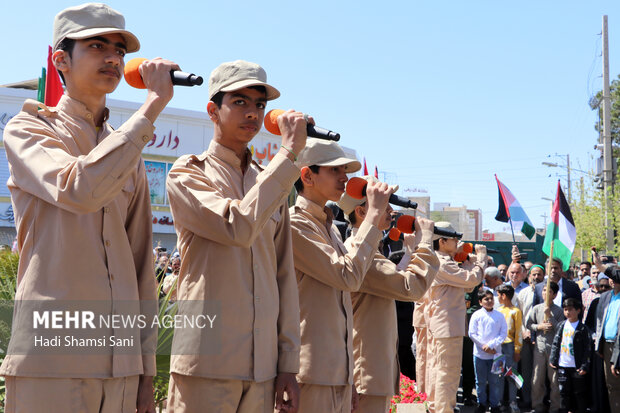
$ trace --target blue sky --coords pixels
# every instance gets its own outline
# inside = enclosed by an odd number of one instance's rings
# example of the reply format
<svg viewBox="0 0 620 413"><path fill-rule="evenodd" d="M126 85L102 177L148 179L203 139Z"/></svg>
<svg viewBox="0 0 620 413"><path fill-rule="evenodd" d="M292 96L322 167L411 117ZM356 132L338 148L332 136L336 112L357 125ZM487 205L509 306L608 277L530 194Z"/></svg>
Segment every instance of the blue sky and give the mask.
<svg viewBox="0 0 620 413"><path fill-rule="evenodd" d="M572 167L586 171L593 167L597 134L592 127L598 116L588 106L588 98L602 87L601 32L602 15L609 15L610 69L612 80L620 73L620 1L392 1L378 2L356 1L271 2L243 1L143 2L113 1L107 2L125 15L127 27L141 39L142 49L134 56L149 57L161 56L177 61L183 69L206 77L220 62L241 59L258 62L267 70L269 81L282 92L282 97L270 104L270 108L292 108L313 114L319 125L342 133L341 143L357 150L371 169L376 165L390 182L400 184L402 195L430 195L432 201L483 210L483 227L496 231L506 227L493 219L497 210L497 188L493 176L494 172L516 196L536 227L541 227L550 204L541 197L553 198L558 174L565 184L566 170L541 166L542 161L564 163L556 154L570 154ZM51 39L53 17L59 10L79 2L24 1L3 3L0 30L5 49L0 84L39 77ZM207 88L177 88L170 107L204 111L207 99ZM122 84L111 98L141 102L146 93ZM573 171L573 182L585 174Z"/></svg>

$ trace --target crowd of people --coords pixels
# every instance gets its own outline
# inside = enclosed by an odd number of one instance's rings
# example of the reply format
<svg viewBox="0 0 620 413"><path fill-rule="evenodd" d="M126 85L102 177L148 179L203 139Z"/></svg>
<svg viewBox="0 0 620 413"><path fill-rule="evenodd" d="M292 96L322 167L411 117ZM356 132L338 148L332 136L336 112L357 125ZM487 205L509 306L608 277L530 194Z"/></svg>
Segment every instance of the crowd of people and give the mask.
<svg viewBox="0 0 620 413"><path fill-rule="evenodd" d="M430 413L453 413L463 364L465 398L470 400L472 384L464 376L474 371L479 409L499 409L502 380L520 368L530 390L521 389L521 401L539 411L544 405L546 378L550 387L551 409L581 409L587 399L604 409L605 403L596 371L604 371L610 409L618 412L618 323L620 284L615 266L596 262L600 276L580 282L586 293L553 261L548 284L543 283L544 267L532 265L528 285L518 251L509 267L492 267L484 244L458 262L465 245L450 223L416 218L403 238L402 258L388 260L381 245L392 222L391 196L398 189L369 176L361 177L361 192L344 193L350 175L362 167L334 141L307 137L315 129L313 117L292 109L274 119L282 139L276 154L265 168L253 161L249 145L261 128L267 103L281 96L260 65L243 60L222 63L210 73L205 116L213 123L213 136L204 153L180 155L168 173L166 187L177 238L177 255L153 248L149 187L141 151L152 139L156 121L174 94L170 73L181 70L176 63L160 58L142 61L137 70L148 92L142 107L115 129L108 122L107 95L115 90L122 77L125 54L139 50L140 40L125 28L124 15L104 4L89 3L61 10L54 21L52 62L65 84L65 92L55 108L30 99L4 128L3 140L10 169L9 187L14 208L19 256L16 298L11 340L0 369L6 385L5 412L47 412L154 413L153 383L157 370L157 329L126 322L94 326L91 312L68 311L65 303L102 304L104 320L127 321L131 315L156 317L159 291L175 303L179 321L208 315L211 323L175 328L170 359L166 413L222 412L385 413L399 385L398 337L396 300L417 303L410 315L415 329L417 390L427 393ZM55 324L74 333L123 334L126 348L84 338L76 348L53 348L60 333ZM513 410L518 400L517 385L507 382L506 405ZM57 304L51 330L37 308ZM344 216L346 230L341 233L334 223L334 211ZM601 292L604 272L614 290ZM41 334L55 335L41 348ZM587 302L582 321L582 302Z"/></svg>
<svg viewBox="0 0 620 413"><path fill-rule="evenodd" d="M467 311L466 330L463 340L462 367L462 400L465 406L476 406L477 411L544 412L611 412L620 411L619 343L618 332L620 309L620 288L616 261L611 257L601 257L593 250L593 262L585 261L564 272L563 263L556 259L542 265L520 260L518 249L514 245L511 263L495 266L492 259L488 259L483 281L463 293ZM416 303L415 332L417 337L416 380L423 386L435 374L428 366L426 343L434 332L419 320L428 314L426 307L432 300L432 286L423 301ZM470 264L469 259L460 265L464 269ZM449 305L435 311L450 311ZM463 288L462 284L454 283L452 288ZM457 403L455 397L451 399L452 407ZM550 271L549 278L545 276L547 267ZM475 387L477 397L472 396Z"/></svg>

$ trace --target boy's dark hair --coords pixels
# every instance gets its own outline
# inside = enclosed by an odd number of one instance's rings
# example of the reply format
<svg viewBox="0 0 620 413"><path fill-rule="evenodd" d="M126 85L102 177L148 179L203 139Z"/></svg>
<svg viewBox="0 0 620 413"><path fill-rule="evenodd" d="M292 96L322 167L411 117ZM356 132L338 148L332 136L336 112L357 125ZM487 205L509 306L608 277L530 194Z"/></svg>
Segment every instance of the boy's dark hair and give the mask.
<svg viewBox="0 0 620 413"><path fill-rule="evenodd" d="M499 286L498 285L497 290L498 294L505 294L511 301L514 296L514 289L511 285L505 284L503 284Z"/></svg>
<svg viewBox="0 0 620 413"><path fill-rule="evenodd" d="M588 261L583 261L579 264L580 266L585 264L586 265L590 268L592 267L592 264Z"/></svg>
<svg viewBox="0 0 620 413"><path fill-rule="evenodd" d="M74 39L65 38L60 41L56 50L62 50L66 52L69 56L71 59L76 42L77 41ZM65 85L66 85L64 77L61 71L57 70L60 77Z"/></svg>
<svg viewBox="0 0 620 413"><path fill-rule="evenodd" d="M302 193L304 188L303 185L301 178L298 178L294 185L296 190L298 194ZM319 171L320 166L316 165L310 165L309 168L313 173L317 174Z"/></svg>
<svg viewBox="0 0 620 413"><path fill-rule="evenodd" d="M436 251L440 250L439 249L439 243L440 239L448 239L446 238L440 238L433 240L433 249Z"/></svg>
<svg viewBox="0 0 620 413"><path fill-rule="evenodd" d="M578 311L582 311L583 307L582 303L578 300L574 298L566 298L563 302L563 303L562 307L565 308L569 307L574 309Z"/></svg>
<svg viewBox="0 0 620 413"><path fill-rule="evenodd" d="M552 292L556 294L557 294L559 290L559 286L556 282L550 281L549 286ZM546 283L545 285L542 287L546 287Z"/></svg>
<svg viewBox="0 0 620 413"><path fill-rule="evenodd" d="M218 108L221 108L223 100L224 95L230 92L219 91L221 92L216 93L210 100L217 105ZM260 85L257 85L253 86L249 86L248 88L256 90L266 95L266 89L264 86Z"/></svg>
<svg viewBox="0 0 620 413"><path fill-rule="evenodd" d="M357 220L355 213L355 208L347 217L351 225L352 226L354 226L356 224ZM363 206L367 203L365 202L361 204L358 206Z"/></svg>
<svg viewBox="0 0 620 413"><path fill-rule="evenodd" d="M494 297L493 296L493 292L490 290L485 289L481 288L478 292L478 301L480 301L484 298L488 296Z"/></svg>

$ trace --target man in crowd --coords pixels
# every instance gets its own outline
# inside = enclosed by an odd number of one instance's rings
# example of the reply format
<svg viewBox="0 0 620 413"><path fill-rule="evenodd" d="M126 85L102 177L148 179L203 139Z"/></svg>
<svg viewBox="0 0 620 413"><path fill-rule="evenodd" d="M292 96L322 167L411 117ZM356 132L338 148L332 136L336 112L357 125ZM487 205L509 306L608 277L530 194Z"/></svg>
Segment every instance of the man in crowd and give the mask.
<svg viewBox="0 0 620 413"><path fill-rule="evenodd" d="M570 297L581 301L581 291L576 283L566 278L563 270L562 269L562 264L561 260L554 258L551 263L551 274L547 275L551 277L551 281L555 282L559 286L559 290L553 302L561 309L563 300ZM545 301L542 292L542 288L547 283L544 282L537 284L536 289L535 304L543 303Z"/></svg>
<svg viewBox="0 0 620 413"><path fill-rule="evenodd" d="M180 68L174 63L160 59L143 62L139 70L148 91L145 103L116 131L107 123L109 111L106 107L106 95L114 91L122 78L125 53L139 51L140 44L135 35L125 29L125 20L122 14L103 4L88 3L63 10L55 17L52 60L67 89L54 109L28 99L20 112L4 129L4 141L11 174L8 183L14 208L20 254L17 296L27 301L46 297L48 303L58 300L102 302L120 312L122 303L156 303L156 287L153 272L152 233L149 191L141 151L153 137L154 123L174 94L169 72ZM96 412L154 412L152 380L156 372L154 346L156 331L143 328L129 354L105 350L96 353L56 355L38 353L34 358L23 354L7 354L0 370L6 378L6 411L35 412L91 411ZM18 320L28 319L26 307L16 307L14 331L22 331L27 327Z"/></svg>
<svg viewBox="0 0 620 413"><path fill-rule="evenodd" d="M612 358L613 346L619 331L618 326L620 322L620 269L614 264L606 266L604 272L613 282L613 289L602 293L599 299L597 308L596 317L595 349L603 359L605 376L609 398L610 408L612 412L620 411L620 377L616 375L612 369L614 362ZM596 264L600 268L604 266L603 264Z"/></svg>
<svg viewBox="0 0 620 413"><path fill-rule="evenodd" d="M502 278L502 281L504 281L507 279L507 275L508 265L504 264L501 264L497 266Z"/></svg>
<svg viewBox="0 0 620 413"><path fill-rule="evenodd" d="M280 149L265 169L254 163L248 146L261 127L267 102L280 96L280 92L268 83L265 70L256 63L239 60L223 63L212 71L209 81L208 115L214 126L214 137L203 154L182 156L175 162L168 176L167 188L178 241L181 263L177 292L180 314L200 314L212 302L221 326L219 337L213 338L208 328L197 331L175 330L167 411L171 413L204 411L205 406L229 406L234 411L271 412L276 409L297 409L299 392L295 377L299 367L299 307L294 269L287 198L300 171L292 162L305 146L307 121L301 112L287 111L277 119L282 135Z"/></svg>
<svg viewBox="0 0 620 413"><path fill-rule="evenodd" d="M513 305L517 304L518 295L522 290L527 288L528 284L524 281L526 277L526 273L523 266L519 262L513 261L508 268L508 280L504 283L512 286L514 290L514 295L512 299Z"/></svg>
<svg viewBox="0 0 620 413"><path fill-rule="evenodd" d="M589 283L592 282L591 275L591 270L592 264L588 261L582 261L579 266L579 277L578 284L581 290L581 291L585 291L589 287Z"/></svg>
<svg viewBox="0 0 620 413"><path fill-rule="evenodd" d="M540 265L532 265L529 270L528 287L520 291L517 301L517 305L522 313L524 321L522 327L523 346L521 352L521 359L519 362L519 369L524 380L523 386L521 389L522 399L521 404L526 409L531 407L531 390L533 367L533 357L535 338L535 334L525 326L530 311L534 305L535 289L536 285L544 280L544 268Z"/></svg>
<svg viewBox="0 0 620 413"><path fill-rule="evenodd" d="M405 234L404 243L407 250L405 270L399 270L397 266L376 250L370 267L358 292L351 293L354 320L353 327L353 338L355 367L354 372L356 388L360 396L357 413L384 413L389 409L392 396L399 393L399 372L397 323L394 300L407 301L419 300L431 284L439 267L439 261L432 248L433 222L422 218L415 218L415 234ZM355 237L368 212L367 198L355 199L344 193L338 204L346 215L352 227L351 235L345 242L346 249L354 249ZM384 232L390 227L392 209L388 204L378 228ZM369 181L375 181L374 177L363 177Z"/></svg>
<svg viewBox="0 0 620 413"><path fill-rule="evenodd" d="M549 294L551 299L550 308L545 302L535 305L530 311L526 322L526 326L531 332L533 338L535 335L535 347L533 357L533 378L531 394L533 410L537 413L541 413L545 411L543 401L545 396L546 388L545 384L548 380L550 388L550 411L554 413L558 411L560 407L560 397L556 371L550 366L549 361L551 353L551 349L557 326L564 320L563 310L555 304L554 298L557 296L559 287L554 281L549 282ZM543 294L547 292L547 285L543 282Z"/></svg>
<svg viewBox="0 0 620 413"><path fill-rule="evenodd" d="M484 274L484 278L485 284L484 288L491 290L494 296L494 307L496 310L500 306L499 302L496 288L503 284L501 274L498 267L490 267L485 269Z"/></svg>

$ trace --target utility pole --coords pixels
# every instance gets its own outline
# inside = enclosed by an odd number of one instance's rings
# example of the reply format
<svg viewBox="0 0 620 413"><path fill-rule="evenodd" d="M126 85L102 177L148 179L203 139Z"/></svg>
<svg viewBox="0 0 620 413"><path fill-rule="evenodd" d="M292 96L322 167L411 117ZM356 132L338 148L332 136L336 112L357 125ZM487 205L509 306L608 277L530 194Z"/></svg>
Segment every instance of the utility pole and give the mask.
<svg viewBox="0 0 620 413"><path fill-rule="evenodd" d="M606 238L606 248L608 255L614 250L614 235L612 205L612 197L614 186L612 159L611 126L610 121L610 110L611 104L609 78L608 23L608 16L604 14L602 23L603 53L603 97L602 101L603 109L603 182L604 195L606 200L605 216Z"/></svg>

